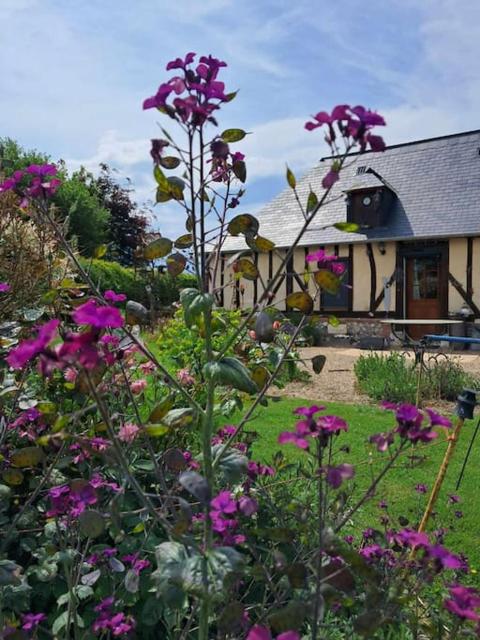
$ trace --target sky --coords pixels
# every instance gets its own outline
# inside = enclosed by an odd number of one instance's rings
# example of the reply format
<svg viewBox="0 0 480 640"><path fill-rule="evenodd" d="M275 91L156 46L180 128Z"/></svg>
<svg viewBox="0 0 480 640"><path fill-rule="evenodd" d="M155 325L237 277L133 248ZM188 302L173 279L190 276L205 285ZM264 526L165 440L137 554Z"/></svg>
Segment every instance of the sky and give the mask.
<svg viewBox="0 0 480 640"><path fill-rule="evenodd" d="M247 155L248 179L242 212L257 210L284 188L286 162L299 176L329 152L319 131L309 133L302 128L309 116L338 104L360 104L378 111L388 120L383 135L388 145L480 128L480 0L275 0L0 0L0 40L2 55L0 103L0 136L10 136L26 147L46 151L54 160L63 158L72 171L82 165L93 171L104 161L132 180L138 203L154 198L155 188L149 154L149 139L160 136L159 123L174 134L174 123L152 110L142 111L142 100L156 92L158 85L170 76L164 69L167 62L190 51L222 58L229 65L223 77L228 91L239 90L237 98L222 109L219 130L236 126L253 133L235 147ZM182 213L169 204L156 206L156 223L166 236L183 232Z"/></svg>

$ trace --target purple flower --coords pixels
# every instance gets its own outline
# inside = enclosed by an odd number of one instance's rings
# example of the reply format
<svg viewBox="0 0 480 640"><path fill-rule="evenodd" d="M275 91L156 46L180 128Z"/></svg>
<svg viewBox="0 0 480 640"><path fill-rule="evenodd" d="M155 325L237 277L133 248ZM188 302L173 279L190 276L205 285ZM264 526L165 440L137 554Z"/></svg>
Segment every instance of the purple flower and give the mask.
<svg viewBox="0 0 480 640"><path fill-rule="evenodd" d="M420 494L425 494L427 491L427 485L423 484L424 483L420 483L415 486L415 491Z"/></svg>
<svg viewBox="0 0 480 640"><path fill-rule="evenodd" d="M326 481L335 489L339 488L345 480L353 478L355 474L354 466L345 463L337 466L328 466L326 476Z"/></svg>
<svg viewBox="0 0 480 640"><path fill-rule="evenodd" d="M448 499L448 503L451 504L456 504L460 502L460 497L457 495L453 494L449 494Z"/></svg>
<svg viewBox="0 0 480 640"><path fill-rule="evenodd" d="M118 302L122 302L126 300L128 297L124 294L118 294L116 293L112 290L106 290L104 294L104 299L108 301L113 303Z"/></svg>
<svg viewBox="0 0 480 640"><path fill-rule="evenodd" d="M313 405L309 407L303 406L305 407L299 407L294 410L293 413L297 415L301 415L305 417L311 418L315 415L313 414L323 411L327 407L323 406L321 406Z"/></svg>
<svg viewBox="0 0 480 640"><path fill-rule="evenodd" d="M396 542L404 546L413 547L428 547L429 543L429 538L427 534L423 532L420 532L409 529L404 529L393 536Z"/></svg>
<svg viewBox="0 0 480 640"><path fill-rule="evenodd" d="M53 319L38 328L37 338L23 341L15 348L10 351L6 359L10 367L17 369L21 369L31 360L44 350L53 339L60 323L58 319Z"/></svg>
<svg viewBox="0 0 480 640"><path fill-rule="evenodd" d="M256 500L247 496L242 496L239 501L239 509L242 514L249 517L258 511L258 504Z"/></svg>
<svg viewBox="0 0 480 640"><path fill-rule="evenodd" d="M47 616L43 613L33 614L35 613L27 613L22 615L22 629L26 631L31 631L35 629L42 621L46 620Z"/></svg>
<svg viewBox="0 0 480 640"><path fill-rule="evenodd" d="M151 147L150 154L155 164L160 164L161 159L164 147L168 147L170 143L166 140L162 139L151 139Z"/></svg>
<svg viewBox="0 0 480 640"><path fill-rule="evenodd" d="M291 432L281 432L278 437L278 444L293 444L298 447L302 449L308 449L309 445L308 441L304 438L295 433Z"/></svg>
<svg viewBox="0 0 480 640"><path fill-rule="evenodd" d="M73 318L76 323L80 325L89 325L96 328L118 328L123 326L123 319L118 309L108 306L98 306L94 299L92 299L80 306L73 312Z"/></svg>
<svg viewBox="0 0 480 640"><path fill-rule="evenodd" d="M151 563L149 560L143 560L138 558L138 552L133 554L129 554L122 557L122 561L123 561L129 564L134 572L139 575L141 571L149 567Z"/></svg>
<svg viewBox="0 0 480 640"><path fill-rule="evenodd" d="M450 428L452 425L451 421L445 417L437 413L433 410L427 408L426 411L429 417L430 421L431 427L436 426L440 426Z"/></svg>
<svg viewBox="0 0 480 640"><path fill-rule="evenodd" d="M462 585L451 585L449 588L449 598L444 601L444 606L452 613L463 619L466 619L474 621L480 621L480 616L476 611L480 606L480 595L477 589L473 587L466 587Z"/></svg>
<svg viewBox="0 0 480 640"><path fill-rule="evenodd" d="M346 421L336 416L330 415L326 416L321 416L317 421L317 426L320 427L323 433L331 434L340 432L341 430L348 431L348 427Z"/></svg>
<svg viewBox="0 0 480 640"><path fill-rule="evenodd" d="M184 69L194 61L196 53L192 52L186 54L185 59L177 58L172 61L168 62L166 69L167 71L175 69Z"/></svg>
<svg viewBox="0 0 480 640"><path fill-rule="evenodd" d="M228 491L221 491L216 497L212 499L210 504L213 509L224 514L234 514L237 510L237 506L236 501L232 498L232 494Z"/></svg>
<svg viewBox="0 0 480 640"><path fill-rule="evenodd" d="M394 440L393 435L390 431L386 433L380 433L372 435L369 439L370 442L376 446L378 451L383 452L387 451L388 447L392 444Z"/></svg>
<svg viewBox="0 0 480 640"><path fill-rule="evenodd" d="M327 174L326 174L322 180L322 187L325 189L331 188L339 179L340 175L338 171L334 169L330 169Z"/></svg>
<svg viewBox="0 0 480 640"><path fill-rule="evenodd" d="M5 282L0 282L0 293L6 293L10 291L11 287L11 286L9 283Z"/></svg>
<svg viewBox="0 0 480 640"><path fill-rule="evenodd" d="M447 569L466 569L466 563L458 556L454 554L447 549L441 545L431 545L427 550L429 557L435 560L440 564L442 568Z"/></svg>
<svg viewBox="0 0 480 640"><path fill-rule="evenodd" d="M259 625L255 625L250 631L246 639L247 640L272 640L272 636L268 628ZM297 632L293 631L286 631L277 636L276 635L276 640L300 640L300 636Z"/></svg>
<svg viewBox="0 0 480 640"><path fill-rule="evenodd" d="M304 125L306 130L311 131L325 124L330 125L337 121L342 120L347 120L349 116L348 115L349 105L337 105L332 111L331 116L326 112L321 112L317 113L314 117L315 122L308 122Z"/></svg>
<svg viewBox="0 0 480 640"><path fill-rule="evenodd" d="M113 612L114 598L111 596L104 599L93 609L100 614L93 624L93 629L94 633L111 630L113 637L119 637L128 633L133 630L135 626L135 622L131 616L127 616L122 612Z"/></svg>

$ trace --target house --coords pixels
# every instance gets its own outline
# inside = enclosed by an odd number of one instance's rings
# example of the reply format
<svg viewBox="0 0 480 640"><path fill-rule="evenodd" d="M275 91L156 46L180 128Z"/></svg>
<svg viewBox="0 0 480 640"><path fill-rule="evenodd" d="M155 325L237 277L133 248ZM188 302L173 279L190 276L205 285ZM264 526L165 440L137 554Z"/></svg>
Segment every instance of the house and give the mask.
<svg viewBox="0 0 480 640"><path fill-rule="evenodd" d="M350 155L337 183L333 187L327 202L318 213L296 249L275 293L275 305L286 311L285 297L293 291L307 289L314 295L313 281L304 277L306 269L313 269L306 263L306 256L319 248L338 256L346 268L338 295L323 292L315 297L315 312L321 315L335 314L350 329L367 325L366 333L378 333L380 318L445 319L462 311L480 321L480 130L389 146L385 151ZM302 225L303 217L291 189L287 187L282 193L261 209L257 216L260 223L259 234L275 243L275 248L267 253L250 253L265 283L271 277ZM223 288L224 307L251 307L259 297L260 283L247 280L235 281L232 269L232 255L247 249L243 236L227 237L222 249L222 257L216 285L220 286L232 281L232 289ZM323 191L321 183L333 162L328 156L298 181L297 192L304 203L311 189L320 197ZM359 224L358 233L347 233L329 225L343 221Z"/></svg>

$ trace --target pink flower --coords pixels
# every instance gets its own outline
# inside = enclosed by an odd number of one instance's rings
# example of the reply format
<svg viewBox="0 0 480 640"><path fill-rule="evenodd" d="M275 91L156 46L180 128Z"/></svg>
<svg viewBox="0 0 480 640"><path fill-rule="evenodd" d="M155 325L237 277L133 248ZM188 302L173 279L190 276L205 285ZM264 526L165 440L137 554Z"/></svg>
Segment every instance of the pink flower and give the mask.
<svg viewBox="0 0 480 640"><path fill-rule="evenodd" d="M179 370L176 375L177 378L180 383L185 386L192 386L195 382L195 378L193 377L188 369L184 368Z"/></svg>
<svg viewBox="0 0 480 640"><path fill-rule="evenodd" d="M67 367L64 372L64 377L66 381L72 383L76 381L78 374L78 372L74 369L70 367Z"/></svg>
<svg viewBox="0 0 480 640"><path fill-rule="evenodd" d="M15 348L10 351L6 359L10 367L17 369L21 369L31 360L43 351L53 339L60 323L58 319L53 319L38 328L37 338L23 341Z"/></svg>
<svg viewBox="0 0 480 640"><path fill-rule="evenodd" d="M131 390L133 394L138 394L142 393L147 386L147 384L148 384L146 379L141 379L130 382L130 386Z"/></svg>
<svg viewBox="0 0 480 640"><path fill-rule="evenodd" d="M118 436L120 440L127 443L131 443L135 439L138 434L140 430L139 426L133 423L126 423L121 426L118 433Z"/></svg>
<svg viewBox="0 0 480 640"><path fill-rule="evenodd" d="M106 290L104 294L104 299L108 301L113 303L118 302L122 302L126 300L128 297L124 294L118 294L116 293L112 290Z"/></svg>
<svg viewBox="0 0 480 640"><path fill-rule="evenodd" d="M383 452L387 451L388 447L394 442L394 438L392 432L387 432L385 433L380 433L372 435L369 440L371 443L376 445L378 451Z"/></svg>
<svg viewBox="0 0 480 640"><path fill-rule="evenodd" d="M309 445L308 441L304 438L295 433L291 432L281 432L278 437L278 444L293 444L299 448L304 449L308 449Z"/></svg>
<svg viewBox="0 0 480 640"><path fill-rule="evenodd" d="M450 428L452 425L451 421L445 417L437 413L434 410L426 408L426 412L429 416L431 427L436 426L440 426Z"/></svg>
<svg viewBox="0 0 480 640"><path fill-rule="evenodd" d="M6 293L10 291L11 287L7 282L0 282L0 293Z"/></svg>
<svg viewBox="0 0 480 640"><path fill-rule="evenodd" d="M156 365L153 362L149 361L141 364L140 363L139 368L144 375L152 374L156 369Z"/></svg>
<svg viewBox="0 0 480 640"><path fill-rule="evenodd" d="M103 306L98 306L95 300L92 299L80 306L74 311L72 315L75 322L80 325L89 325L96 328L118 328L123 326L124 321L119 311L115 307Z"/></svg>

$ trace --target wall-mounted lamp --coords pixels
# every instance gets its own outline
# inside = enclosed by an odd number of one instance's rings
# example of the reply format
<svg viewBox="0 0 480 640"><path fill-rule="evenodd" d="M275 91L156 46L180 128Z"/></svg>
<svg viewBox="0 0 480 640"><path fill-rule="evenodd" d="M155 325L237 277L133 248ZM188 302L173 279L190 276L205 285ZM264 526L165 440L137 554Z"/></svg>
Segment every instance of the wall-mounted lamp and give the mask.
<svg viewBox="0 0 480 640"><path fill-rule="evenodd" d="M378 243L378 248L381 255L385 255L386 251L386 247L384 242L382 241Z"/></svg>

